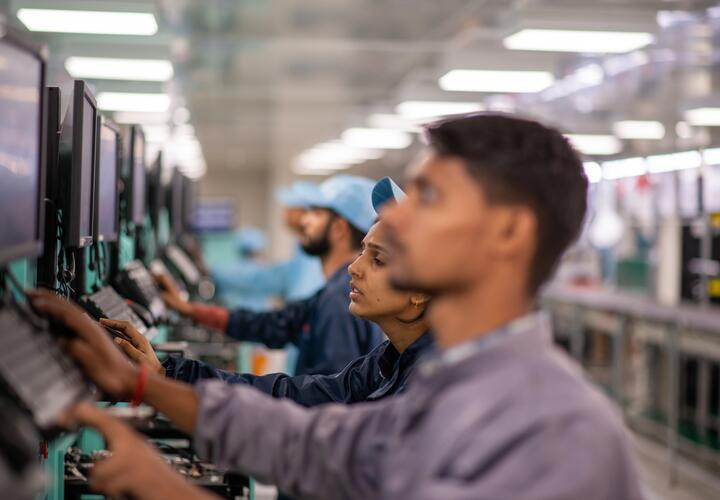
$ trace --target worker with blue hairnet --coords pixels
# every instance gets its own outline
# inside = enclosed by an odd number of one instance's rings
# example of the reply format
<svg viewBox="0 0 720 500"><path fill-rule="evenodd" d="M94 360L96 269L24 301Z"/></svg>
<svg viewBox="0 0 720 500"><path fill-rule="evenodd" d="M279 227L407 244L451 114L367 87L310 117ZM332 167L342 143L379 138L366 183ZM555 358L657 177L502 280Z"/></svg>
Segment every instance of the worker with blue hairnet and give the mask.
<svg viewBox="0 0 720 500"><path fill-rule="evenodd" d="M245 226L236 231L233 237L233 245L238 254L233 261L212 267L211 274L217 290L217 294L222 303L229 307L245 307L257 311L270 310L272 307L275 294L260 287L249 286L254 275L266 273L268 266L260 260L261 254L266 250L267 244L266 236L262 230L253 226Z"/></svg>
<svg viewBox="0 0 720 500"><path fill-rule="evenodd" d="M270 297L279 298L286 303L307 298L313 295L326 283L320 259L304 252L300 244L296 244L292 255L286 260L273 263L259 263L252 260L250 265L226 266L218 267L213 274L214 279L224 303L227 307L246 306L246 303L232 300L238 297L251 296L265 296L267 305L265 309L269 308ZM302 234L301 219L307 208L307 196L316 188L314 184L298 181L289 187L278 190L277 197L284 207L284 221L286 226L297 238ZM265 249L265 236L257 228L248 228L240 231L236 239L237 248L243 253L243 249L250 251L259 246L263 247L257 253Z"/></svg>
<svg viewBox="0 0 720 500"><path fill-rule="evenodd" d="M326 285L310 298L290 303L280 311L258 313L242 308L231 311L221 307L190 303L183 299L171 281L164 277L159 278L160 285L165 289L163 296L170 307L199 323L223 331L236 340L258 342L272 348L280 348L293 343L299 351L295 369L296 374L332 374L340 371L351 361L368 353L383 340L384 336L377 326L368 321L352 316L349 311L350 278L347 268L359 253L363 238L377 218L370 199L375 182L368 178L344 175L337 175L303 193L302 200L308 208L301 218L301 242L304 252L320 258L323 273L327 280Z"/></svg>

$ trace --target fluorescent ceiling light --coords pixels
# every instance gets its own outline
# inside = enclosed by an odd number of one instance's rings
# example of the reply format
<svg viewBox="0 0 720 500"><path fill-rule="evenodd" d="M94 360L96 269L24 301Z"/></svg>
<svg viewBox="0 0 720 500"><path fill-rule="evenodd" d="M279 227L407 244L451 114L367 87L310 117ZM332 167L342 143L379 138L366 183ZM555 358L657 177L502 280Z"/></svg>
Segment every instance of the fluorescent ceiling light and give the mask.
<svg viewBox="0 0 720 500"><path fill-rule="evenodd" d="M650 156L646 158L649 173L659 173L698 168L702 165L702 155L697 151L688 151L678 153Z"/></svg>
<svg viewBox="0 0 720 500"><path fill-rule="evenodd" d="M619 137L623 139L654 140L658 140L664 138L665 134L665 129L662 123L655 121L648 121L626 120L617 122L613 126L613 132Z"/></svg>
<svg viewBox="0 0 720 500"><path fill-rule="evenodd" d="M541 91L553 84L554 80L552 73L543 71L504 71L482 70L456 69L450 71L439 79L439 84L442 89L448 91L480 92L517 93L533 93Z"/></svg>
<svg viewBox="0 0 720 500"><path fill-rule="evenodd" d="M334 141L320 144L307 150L297 157L295 164L296 168L307 171L318 170L332 171L333 170L342 170L350 167L351 165L364 162L368 160L380 158L383 154L382 150L350 147L338 141Z"/></svg>
<svg viewBox="0 0 720 500"><path fill-rule="evenodd" d="M91 57L69 57L65 63L65 69L75 78L105 79L114 80L157 81L163 82L172 79L174 74L171 62L167 60L134 59L101 58Z"/></svg>
<svg viewBox="0 0 720 500"><path fill-rule="evenodd" d="M117 92L101 92L97 98L97 102L100 109L111 111L155 112L165 112L169 109L170 103L170 96L166 94L127 93Z"/></svg>
<svg viewBox="0 0 720 500"><path fill-rule="evenodd" d="M575 71L573 75L578 85L583 88L599 85L604 80L604 69L598 64L592 63L584 66Z"/></svg>
<svg viewBox="0 0 720 500"><path fill-rule="evenodd" d="M587 178L590 183L596 183L602 180L603 175L602 168L597 162L584 162L584 170Z"/></svg>
<svg viewBox="0 0 720 500"><path fill-rule="evenodd" d="M335 154L336 155L343 155L349 159L370 160L379 159L384 155L384 151L380 149L373 149L354 147L349 146L340 141L332 141L316 145L311 151Z"/></svg>
<svg viewBox="0 0 720 500"><path fill-rule="evenodd" d="M394 129L409 132L420 132L422 127L415 121L396 114L382 113L377 113L369 116L367 122L371 128L377 128Z"/></svg>
<svg viewBox="0 0 720 500"><path fill-rule="evenodd" d="M351 128L342 133L342 142L347 146L358 148L381 149L404 149L410 146L413 140L411 135L403 131L391 129L361 128Z"/></svg>
<svg viewBox="0 0 720 500"><path fill-rule="evenodd" d="M613 155L619 153L622 149L622 143L618 138L612 135L592 134L567 134L566 136L575 148L585 155Z"/></svg>
<svg viewBox="0 0 720 500"><path fill-rule="evenodd" d="M698 108L689 110L685 113L685 117L688 123L695 126L720 126L720 108L714 107L706 107L702 108Z"/></svg>
<svg viewBox="0 0 720 500"><path fill-rule="evenodd" d="M294 165L292 169L294 173L299 175L314 176L327 176L335 174L338 171L334 170L308 169L306 169L301 166Z"/></svg>
<svg viewBox="0 0 720 500"><path fill-rule="evenodd" d="M166 124L169 120L169 114L165 112L126 112L121 111L113 113L113 121L119 124L128 124L157 125Z"/></svg>
<svg viewBox="0 0 720 500"><path fill-rule="evenodd" d="M644 158L640 157L604 162L602 165L603 169L603 176L605 179L612 180L631 177L637 177L647 173L647 166Z"/></svg>
<svg viewBox="0 0 720 500"><path fill-rule="evenodd" d="M518 50L564 52L591 53L626 53L651 44L654 40L653 34L641 32L593 31L574 30L524 29L504 39L504 45L507 49Z"/></svg>
<svg viewBox="0 0 720 500"><path fill-rule="evenodd" d="M481 103L471 102L434 101L403 101L395 108L398 114L407 119L418 120L435 118L445 116L469 113L483 111L484 107Z"/></svg>
<svg viewBox="0 0 720 500"><path fill-rule="evenodd" d="M139 35L152 36L159 30L153 13L65 10L20 8L16 15L24 25L31 31L94 34Z"/></svg>
<svg viewBox="0 0 720 500"><path fill-rule="evenodd" d="M720 148L712 148L703 150L703 159L706 164L711 165L720 165Z"/></svg>

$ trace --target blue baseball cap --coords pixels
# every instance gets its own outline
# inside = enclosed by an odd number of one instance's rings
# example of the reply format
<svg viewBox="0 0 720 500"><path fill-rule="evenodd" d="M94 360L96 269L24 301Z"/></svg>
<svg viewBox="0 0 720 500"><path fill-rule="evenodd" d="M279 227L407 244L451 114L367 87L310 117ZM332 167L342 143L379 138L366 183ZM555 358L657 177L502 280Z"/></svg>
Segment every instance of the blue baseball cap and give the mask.
<svg viewBox="0 0 720 500"><path fill-rule="evenodd" d="M378 215L382 207L389 202L398 202L406 198L406 194L402 190L390 177L384 177L376 183L372 191L372 204L375 211Z"/></svg>
<svg viewBox="0 0 720 500"><path fill-rule="evenodd" d="M365 177L345 175L337 175L328 179L315 188L312 193L304 193L306 206L331 209L359 230L367 232L376 220L376 214L373 208L371 198L373 189L376 181Z"/></svg>
<svg viewBox="0 0 720 500"><path fill-rule="evenodd" d="M290 207L307 208L308 199L317 189L317 185L309 182L301 181L296 181L289 186L279 188L276 192L277 199L286 207Z"/></svg>
<svg viewBox="0 0 720 500"><path fill-rule="evenodd" d="M267 242L265 234L261 229L253 226L247 226L236 231L234 238L235 245L241 252L258 253L262 251L266 248Z"/></svg>

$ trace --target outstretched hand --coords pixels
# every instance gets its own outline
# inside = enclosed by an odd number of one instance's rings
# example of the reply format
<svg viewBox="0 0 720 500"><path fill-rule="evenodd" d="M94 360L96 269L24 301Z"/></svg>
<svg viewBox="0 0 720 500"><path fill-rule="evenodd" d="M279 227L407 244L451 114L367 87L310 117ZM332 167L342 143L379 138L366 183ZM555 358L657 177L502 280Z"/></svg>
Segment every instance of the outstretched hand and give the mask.
<svg viewBox="0 0 720 500"><path fill-rule="evenodd" d="M62 420L65 426L88 426L97 429L105 439L110 456L96 463L89 477L90 489L114 498L130 497L136 500L163 500L171 498L181 498L189 500L208 500L216 498L188 483L166 463L156 449L149 445L142 437L120 421L89 403L80 403L69 411Z"/></svg>
<svg viewBox="0 0 720 500"><path fill-rule="evenodd" d="M46 290L33 290L26 293L36 310L68 328L73 334L66 342L65 349L79 364L88 377L105 392L119 399L126 399L132 397L137 379L137 370L132 364L113 343L102 327L92 319L77 305Z"/></svg>
<svg viewBox="0 0 720 500"><path fill-rule="evenodd" d="M186 316L192 315L192 307L190 303L182 298L179 288L173 279L165 273L161 274L155 273L153 276L157 284L161 290L161 296L168 307Z"/></svg>
<svg viewBox="0 0 720 500"><path fill-rule="evenodd" d="M152 372L165 376L165 370L155 353L153 346L130 322L104 318L99 321L104 325L108 326L125 334L129 340L118 337L113 340L135 364L145 366Z"/></svg>

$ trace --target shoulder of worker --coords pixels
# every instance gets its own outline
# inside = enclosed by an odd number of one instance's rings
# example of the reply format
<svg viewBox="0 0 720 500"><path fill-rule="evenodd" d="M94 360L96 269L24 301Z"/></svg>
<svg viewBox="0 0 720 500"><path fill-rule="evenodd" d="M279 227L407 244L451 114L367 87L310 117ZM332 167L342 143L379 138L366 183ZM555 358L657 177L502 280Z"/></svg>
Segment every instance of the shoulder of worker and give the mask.
<svg viewBox="0 0 720 500"><path fill-rule="evenodd" d="M523 492L532 491L540 498L641 498L634 465L621 419L606 397L597 391L563 355L550 348L533 356L523 356L513 362L498 349L494 353L500 363L481 366L482 357L471 359L434 375L421 375L419 384L411 385L410 399L415 401L415 413L407 421L416 423L407 437L423 435L423 445L431 454L434 472L480 484L484 491L513 492L513 498L523 498ZM452 371L462 372L462 378L452 377ZM603 475L592 472L597 468L604 468Z"/></svg>

